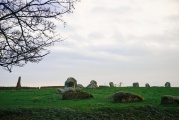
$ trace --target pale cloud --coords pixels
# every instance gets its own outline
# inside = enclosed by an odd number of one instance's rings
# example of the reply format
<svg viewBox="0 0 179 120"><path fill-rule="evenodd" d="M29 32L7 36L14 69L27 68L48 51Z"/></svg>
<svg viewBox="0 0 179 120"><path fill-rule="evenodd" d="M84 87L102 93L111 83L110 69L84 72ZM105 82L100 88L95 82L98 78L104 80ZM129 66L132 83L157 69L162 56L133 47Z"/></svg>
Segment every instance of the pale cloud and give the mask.
<svg viewBox="0 0 179 120"><path fill-rule="evenodd" d="M122 81L124 86L131 86L133 81L134 82L138 81L143 87L145 83L149 83L154 86L158 85L163 86L166 81L172 82L172 86L179 86L179 62L178 64L179 56L179 23L178 19L179 13L179 4L178 0L111 0L113 1L105 0L84 0L77 4L76 3L76 8L73 14L65 15L63 19L68 23L64 28L63 23L57 23L57 30L65 40L50 48L51 52L43 61L38 64L29 64L23 68L14 68L12 74L7 73L7 71L0 70L2 74L0 78L5 81L1 81L0 85L12 85L12 78L14 79L13 84L17 77L21 75L24 79L25 85L30 86L37 85L35 86L48 85L63 85L67 77L75 77L79 83L86 85L93 79L97 80L98 84L108 84L111 80L116 84ZM8 82L6 83L5 78Z"/></svg>

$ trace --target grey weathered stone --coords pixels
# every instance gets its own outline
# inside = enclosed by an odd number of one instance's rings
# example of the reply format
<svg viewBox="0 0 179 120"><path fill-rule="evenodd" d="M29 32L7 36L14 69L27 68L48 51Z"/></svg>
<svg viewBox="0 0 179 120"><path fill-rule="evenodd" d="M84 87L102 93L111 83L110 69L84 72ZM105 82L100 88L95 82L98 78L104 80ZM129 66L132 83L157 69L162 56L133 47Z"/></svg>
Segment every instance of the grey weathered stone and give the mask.
<svg viewBox="0 0 179 120"><path fill-rule="evenodd" d="M165 85L165 87L171 87L171 86L170 82L166 82Z"/></svg>
<svg viewBox="0 0 179 120"><path fill-rule="evenodd" d="M146 82L145 87L149 87L151 86L147 83Z"/></svg>
<svg viewBox="0 0 179 120"><path fill-rule="evenodd" d="M134 82L136 83L133 83L133 87L139 87L139 83L138 82Z"/></svg>
<svg viewBox="0 0 179 120"><path fill-rule="evenodd" d="M118 103L119 102L139 102L144 100L144 98L139 95L129 92L125 92L119 91L121 92L118 92L113 95L109 96L109 98L113 98L114 102Z"/></svg>
<svg viewBox="0 0 179 120"><path fill-rule="evenodd" d="M95 80L91 80L90 84L86 87L88 88L98 88L97 82Z"/></svg>
<svg viewBox="0 0 179 120"><path fill-rule="evenodd" d="M83 99L89 99L94 97L90 94L86 92L80 91L73 92L71 91L67 91L69 92L64 92L66 93L62 94L62 100L70 100Z"/></svg>
<svg viewBox="0 0 179 120"><path fill-rule="evenodd" d="M19 77L18 80L16 87L16 90L20 90L21 88L21 77Z"/></svg>
<svg viewBox="0 0 179 120"><path fill-rule="evenodd" d="M70 91L71 92L75 92L77 90L75 88L71 87L65 87L64 89L58 88L57 91L58 94L63 94Z"/></svg>
<svg viewBox="0 0 179 120"><path fill-rule="evenodd" d="M72 78L74 77L69 77L65 82L65 87L72 87L76 88L77 87L77 83L76 79Z"/></svg>
<svg viewBox="0 0 179 120"><path fill-rule="evenodd" d="M77 88L83 88L85 87L81 84L77 84Z"/></svg>
<svg viewBox="0 0 179 120"><path fill-rule="evenodd" d="M110 87L114 87L114 83L113 82L109 82Z"/></svg>
<svg viewBox="0 0 179 120"><path fill-rule="evenodd" d="M168 104L179 105L179 96L165 95L161 97L161 104L165 104L163 105Z"/></svg>
<svg viewBox="0 0 179 120"><path fill-rule="evenodd" d="M63 94L69 91L71 91L75 92L76 91L77 83L76 79L72 78L74 77L70 77L65 81L65 85L64 89L58 88L57 91L58 94Z"/></svg>

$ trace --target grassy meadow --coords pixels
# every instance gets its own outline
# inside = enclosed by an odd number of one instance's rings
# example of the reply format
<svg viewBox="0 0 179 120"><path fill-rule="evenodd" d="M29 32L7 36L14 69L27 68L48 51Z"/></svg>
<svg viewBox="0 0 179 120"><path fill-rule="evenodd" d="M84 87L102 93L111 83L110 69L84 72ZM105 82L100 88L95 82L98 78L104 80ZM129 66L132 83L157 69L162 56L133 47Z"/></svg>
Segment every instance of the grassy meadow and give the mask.
<svg viewBox="0 0 179 120"><path fill-rule="evenodd" d="M179 96L179 88L151 87L148 88L144 87L115 87L113 88L107 88L89 89L85 88L81 90L91 93L94 97L94 98L82 100L61 100L61 95L57 94L55 89L50 89L18 90L20 91L12 90L0 90L0 119L42 119L101 119L175 119L177 120L179 116L179 106L165 105L160 105L161 96L168 95ZM109 98L109 96L118 91L126 91L135 93L140 95L144 98L144 102L130 103L114 103L112 99Z"/></svg>

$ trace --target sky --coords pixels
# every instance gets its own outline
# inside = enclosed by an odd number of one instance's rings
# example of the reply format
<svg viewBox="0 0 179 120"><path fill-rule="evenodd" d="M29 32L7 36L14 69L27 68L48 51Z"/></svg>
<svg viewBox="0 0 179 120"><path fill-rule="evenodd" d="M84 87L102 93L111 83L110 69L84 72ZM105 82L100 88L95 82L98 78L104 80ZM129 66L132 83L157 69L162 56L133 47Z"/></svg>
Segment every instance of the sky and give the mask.
<svg viewBox="0 0 179 120"><path fill-rule="evenodd" d="M61 22L55 22L57 26L56 31L66 40L50 47L51 53L40 62L38 64L34 63L29 63L22 67L14 67L11 73L1 68L0 69L0 86L16 86L17 81L19 76L21 76L21 85L24 86L38 87L43 86L59 86L64 84L68 77L74 77L77 81L77 83L86 86L90 83L91 80L96 80L98 85L109 85L109 81L117 85L122 82L122 86L132 86L133 82L138 82L141 87L148 83L152 86L164 86L165 82L170 82L172 87L179 87L179 0L82 0L75 5L75 9L73 14L67 14L62 17L67 23L65 28Z"/></svg>

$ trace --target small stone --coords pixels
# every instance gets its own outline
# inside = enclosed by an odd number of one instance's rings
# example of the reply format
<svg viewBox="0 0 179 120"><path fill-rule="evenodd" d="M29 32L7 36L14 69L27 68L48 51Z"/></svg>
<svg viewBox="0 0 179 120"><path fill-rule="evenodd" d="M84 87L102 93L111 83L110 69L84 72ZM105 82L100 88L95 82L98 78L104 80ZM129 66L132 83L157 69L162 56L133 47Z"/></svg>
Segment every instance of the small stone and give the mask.
<svg viewBox="0 0 179 120"><path fill-rule="evenodd" d="M138 82L134 82L136 83L133 83L133 87L139 87L139 83Z"/></svg>
<svg viewBox="0 0 179 120"><path fill-rule="evenodd" d="M98 88L97 82L95 80L91 80L90 84L86 87L88 88Z"/></svg>
<svg viewBox="0 0 179 120"><path fill-rule="evenodd" d="M114 87L114 83L112 82L109 83L110 87Z"/></svg>
<svg viewBox="0 0 179 120"><path fill-rule="evenodd" d="M83 99L87 99L92 98L94 97L90 94L86 92L81 91L71 92L73 91L69 91L63 94L62 95L62 100L72 100Z"/></svg>
<svg viewBox="0 0 179 120"><path fill-rule="evenodd" d="M165 87L171 87L171 86L170 82L166 82L165 85Z"/></svg>
<svg viewBox="0 0 179 120"><path fill-rule="evenodd" d="M146 82L145 87L149 87L151 86L147 83Z"/></svg>

